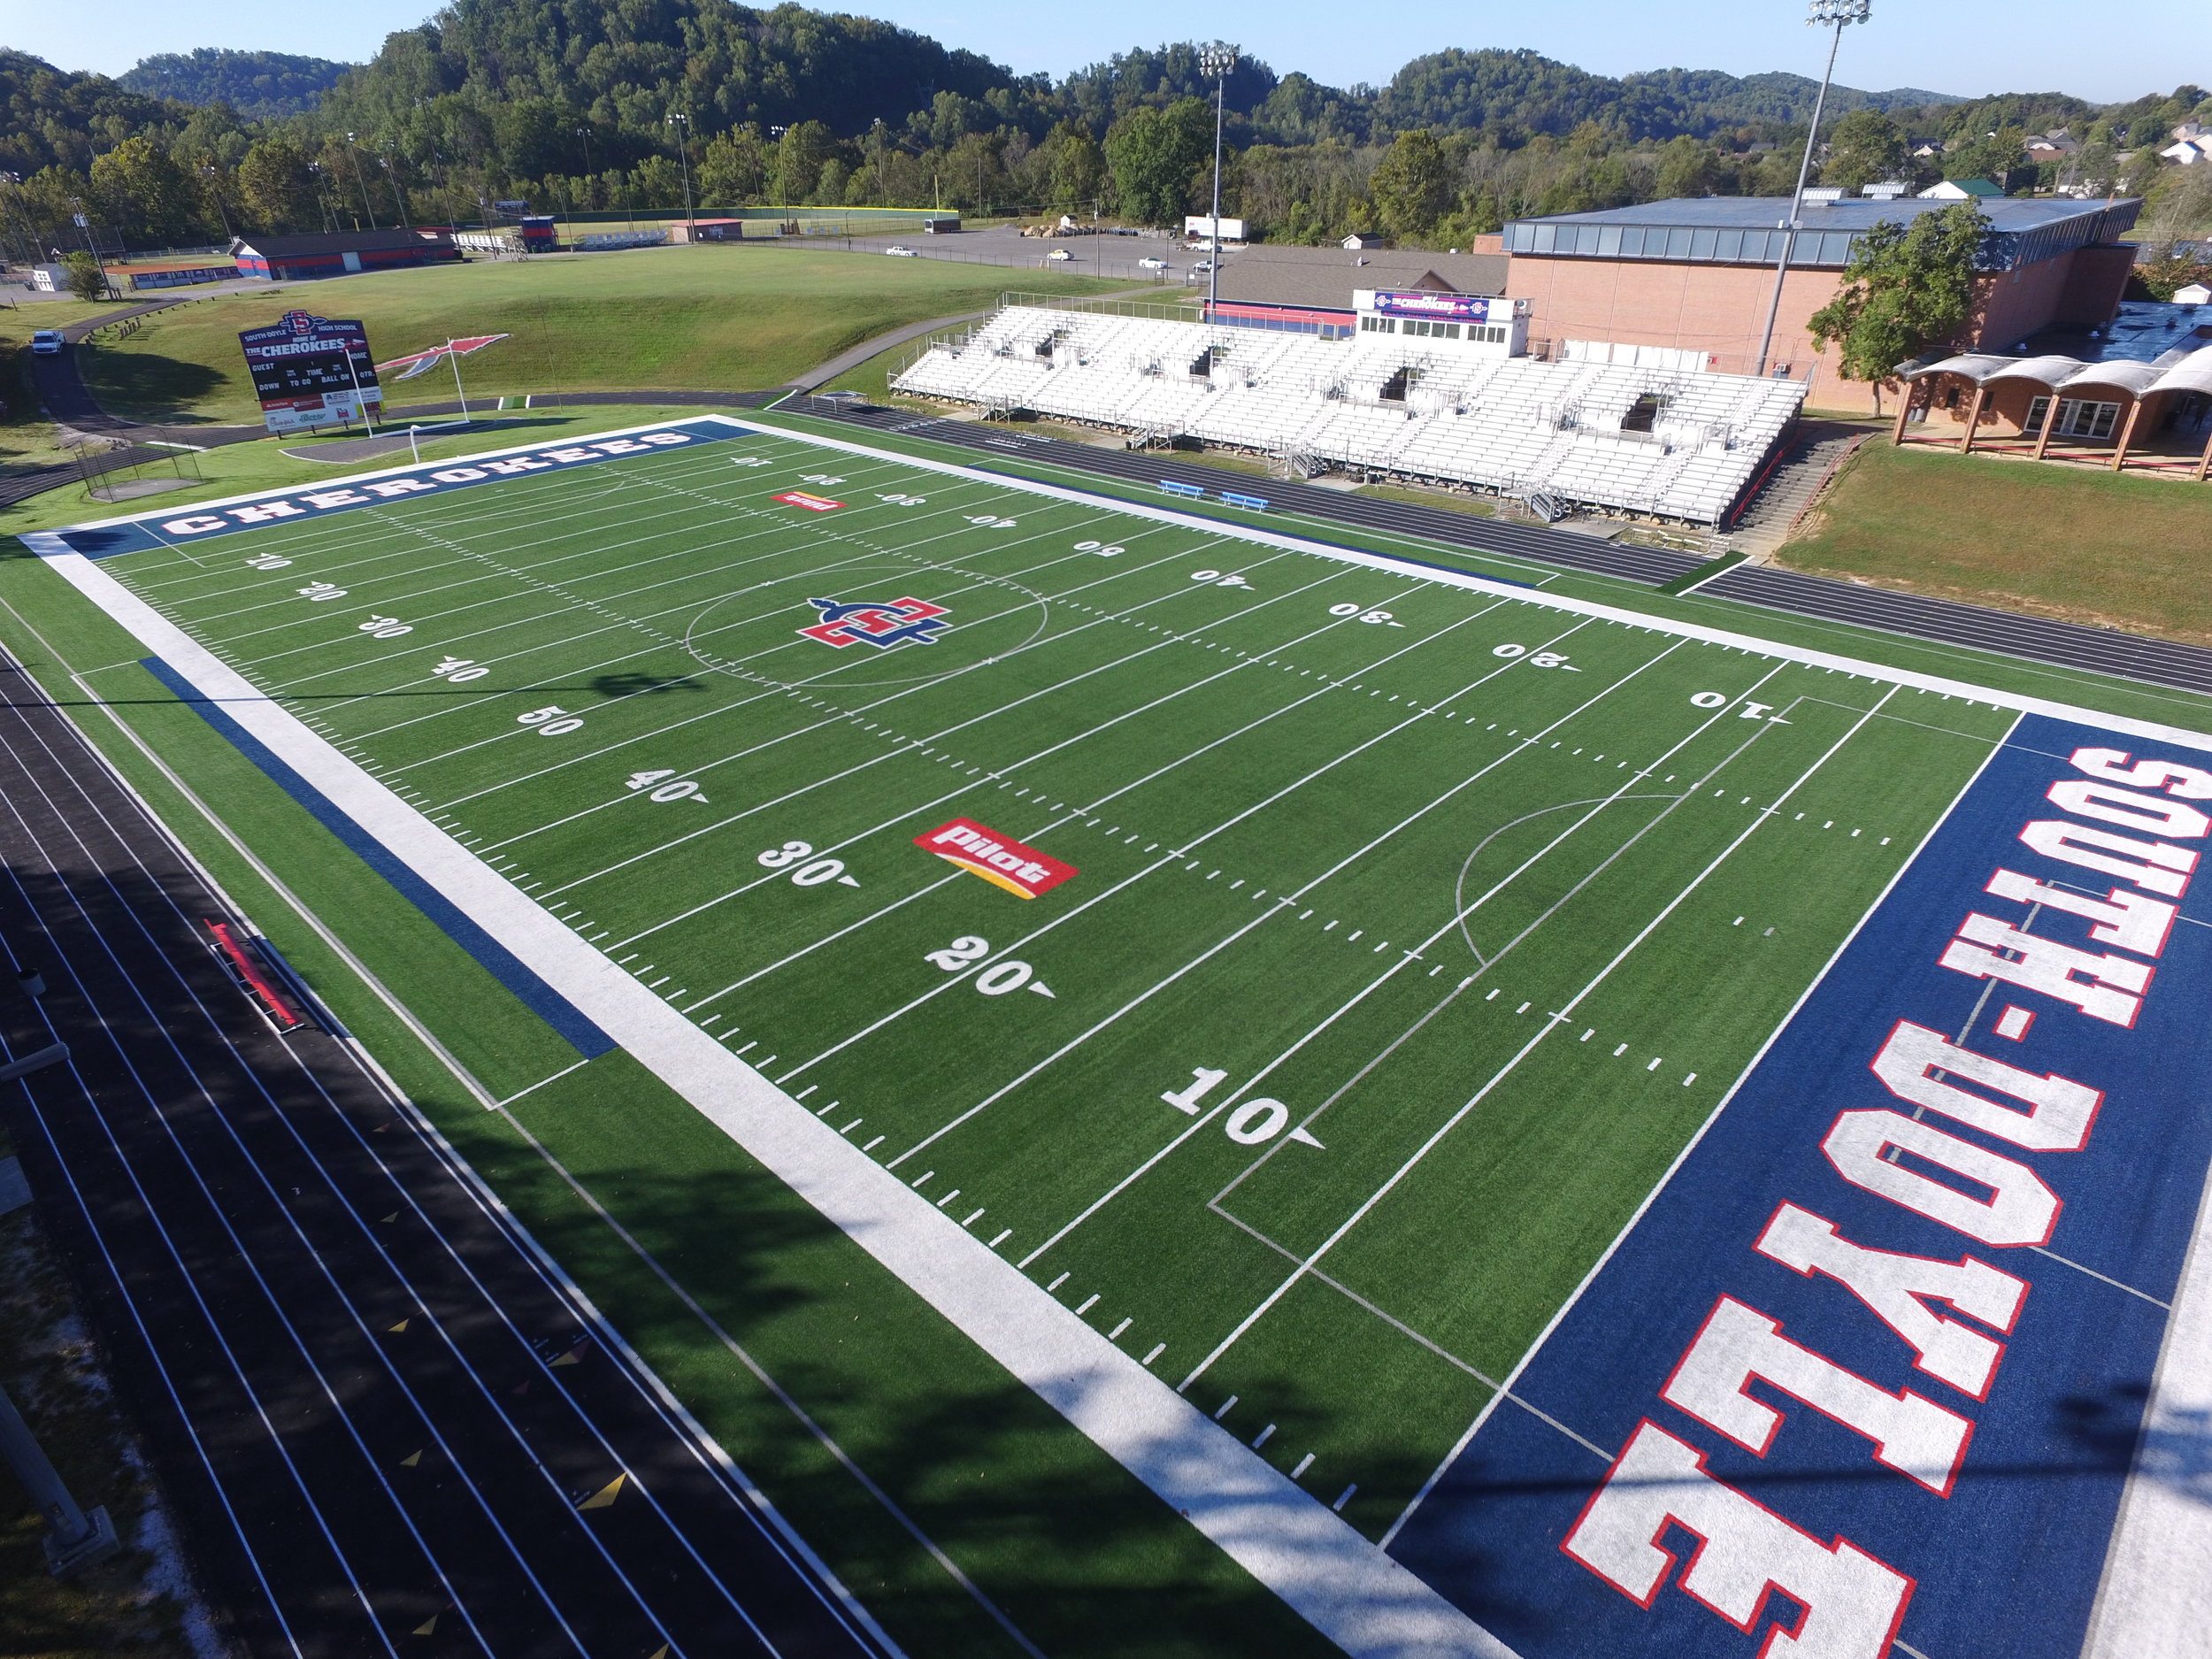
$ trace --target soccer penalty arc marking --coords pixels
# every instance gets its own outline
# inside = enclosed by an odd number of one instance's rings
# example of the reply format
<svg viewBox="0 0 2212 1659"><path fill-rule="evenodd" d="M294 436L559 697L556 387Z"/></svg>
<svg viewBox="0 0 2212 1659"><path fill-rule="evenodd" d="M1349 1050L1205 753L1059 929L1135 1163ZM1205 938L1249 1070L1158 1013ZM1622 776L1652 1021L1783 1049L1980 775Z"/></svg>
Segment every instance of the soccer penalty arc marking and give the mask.
<svg viewBox="0 0 2212 1659"><path fill-rule="evenodd" d="M2203 1196L2207 1127L2175 1061L2197 1055L2202 926L2177 912L2148 952L2158 905L2177 904L2196 861L2212 740L2173 727L2085 710L1152 506L716 415L353 479L330 491L257 495L22 538L297 781L610 1041L636 1056L1331 1639L1353 1654L1571 1655L1705 1649L1725 1619L1764 1654L1980 1653L2001 1627L2009 1653L2076 1651L2093 1615L2098 1659L2170 1651L2179 1586L2212 1555L2212 1519L2132 1451L2141 1418L2184 1420L2212 1358L2212 1240L2184 1259ZM805 445L990 486L2016 710L2025 719L1915 856L1507 1385L1618 1448L1609 1469L1525 1413L1490 1407L1379 1549L923 1198L614 965L94 564L93 559L506 476L739 435ZM2049 1547L2023 1582L1988 1569L2032 1538ZM990 832L959 820L939 829L979 852ZM1990 853L2015 828L2022 851L1989 874ZM1962 897L1978 907L1935 941ZM2018 828L2030 788L2042 813Z"/></svg>

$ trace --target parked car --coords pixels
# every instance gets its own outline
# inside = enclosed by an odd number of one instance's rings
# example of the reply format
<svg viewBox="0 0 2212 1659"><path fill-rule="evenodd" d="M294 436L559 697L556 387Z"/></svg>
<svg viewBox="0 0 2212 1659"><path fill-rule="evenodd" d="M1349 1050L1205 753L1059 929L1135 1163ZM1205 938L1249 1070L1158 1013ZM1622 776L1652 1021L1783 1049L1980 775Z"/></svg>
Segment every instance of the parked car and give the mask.
<svg viewBox="0 0 2212 1659"><path fill-rule="evenodd" d="M1140 267L1148 270L1163 271L1167 269L1167 262L1163 258L1156 257L1147 257L1141 258L1137 262Z"/></svg>
<svg viewBox="0 0 2212 1659"><path fill-rule="evenodd" d="M884 250L887 257L919 257L915 250L901 245L893 245Z"/></svg>
<svg viewBox="0 0 2212 1659"><path fill-rule="evenodd" d="M1210 259L1196 262L1190 268L1194 274L1210 273L1216 269L1215 262Z"/></svg>
<svg viewBox="0 0 2212 1659"><path fill-rule="evenodd" d="M1049 259L1056 261L1068 261L1072 259L1073 256L1071 251L1065 249L1055 249L1048 256Z"/></svg>
<svg viewBox="0 0 2212 1659"><path fill-rule="evenodd" d="M63 350L65 342L62 332L51 328L35 331L31 339L31 349L34 355L58 355Z"/></svg>

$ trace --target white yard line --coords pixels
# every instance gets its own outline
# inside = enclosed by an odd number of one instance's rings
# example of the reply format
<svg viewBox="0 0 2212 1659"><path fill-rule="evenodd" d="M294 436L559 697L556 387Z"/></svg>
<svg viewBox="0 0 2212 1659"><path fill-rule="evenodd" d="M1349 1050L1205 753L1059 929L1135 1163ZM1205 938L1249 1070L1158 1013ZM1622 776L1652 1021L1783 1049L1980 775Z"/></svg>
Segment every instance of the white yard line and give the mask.
<svg viewBox="0 0 2212 1659"><path fill-rule="evenodd" d="M1187 1389L1248 1332L1296 1284L1367 1217L1482 1101L1511 1074L1590 995L1740 847L1879 710L1878 703L1750 823L1624 946L1585 986L1547 1018L1526 1043L1431 1135L1316 1248L1182 1379L1178 1390Z"/></svg>
<svg viewBox="0 0 2212 1659"><path fill-rule="evenodd" d="M1333 1641L1362 1659L1437 1659L1471 1654L1509 1659L1511 1652L1265 1461L1168 1391L1156 1378L960 1225L571 933L418 813L91 563L48 541L39 549L57 570L296 771L706 1116Z"/></svg>
<svg viewBox="0 0 2212 1659"><path fill-rule="evenodd" d="M1321 1021L1282 1050L1206 1110L1021 1259L1024 1269L1061 1241L1215 1119L1249 1096L1268 1077L1427 950L1463 923L1464 918L1574 832L1570 828L1484 895L1476 903L1461 910L1413 949L1402 952L1399 958ZM1302 902L1314 888L1414 822L1511 760L1527 755L1537 738L1532 736L1459 782L1292 895L1292 902ZM1297 1127L1307 1130L1331 1105L1406 1039L1403 1034L1381 1053L1358 1070L1346 1083L1299 1121ZM1279 1138L1210 1201L1209 1208L1217 1207L1236 1187L1286 1145L1294 1144L1288 1137ZM1669 654L1664 651L1538 733L1548 733L1584 712L1626 681ZM1648 771L1708 731L1727 710L1715 710L1660 756ZM1463 979L1415 1027L1426 1023L1442 1006L1471 986L1506 952L1502 951L1475 975ZM1522 938L1598 873L1594 871L1523 932ZM1600 872L1661 820L1656 818L1599 866ZM1742 752L1740 749L1719 763L1727 765ZM1217 1210L1227 1220L1244 1225L1225 1210ZM1615 798L1632 787L1633 780L1622 785ZM1754 685L1753 690L1779 671L1778 667ZM1718 765L1698 780L1701 784L1719 770Z"/></svg>
<svg viewBox="0 0 2212 1659"><path fill-rule="evenodd" d="M24 536L55 568L283 758L777 1174L1339 1644L1356 1655L1507 1654L1505 1649L1246 1448L1171 1395L1159 1380L868 1156L752 1071L286 712L50 533ZM1439 569L1412 572L1387 557L1133 502L1111 502L1119 515L1314 556L1403 580L1409 578L2014 710L2201 749L2212 741L2185 728L2020 695ZM639 433L709 422L792 443L1098 510L1102 498L1090 493L710 414L627 428ZM2212 1372L2212 1254L2202 1236L2192 1254L2160 1375L2162 1408L2170 1382ZM2159 1649L2162 1638L2130 1641L2128 1612L2109 1579L2093 1640L2122 1629L2097 1659ZM2140 1474L2131 1481L2122 1531L2139 1539L2157 1496ZM2204 1549L2168 1532L2127 1556L2171 1545L2172 1571L2190 1572ZM2140 1577L2145 1598L2170 1597L2170 1578ZM194 506L196 513L267 495L259 491ZM348 479L349 484L413 470L397 467ZM109 525L161 518L159 511L102 521Z"/></svg>

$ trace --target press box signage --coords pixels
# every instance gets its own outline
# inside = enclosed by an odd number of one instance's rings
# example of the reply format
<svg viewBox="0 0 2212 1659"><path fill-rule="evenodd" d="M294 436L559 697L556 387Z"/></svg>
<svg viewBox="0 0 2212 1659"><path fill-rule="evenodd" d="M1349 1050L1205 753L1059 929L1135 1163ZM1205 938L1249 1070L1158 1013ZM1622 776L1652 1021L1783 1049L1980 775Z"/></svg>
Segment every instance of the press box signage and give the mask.
<svg viewBox="0 0 2212 1659"><path fill-rule="evenodd" d="M1481 324L1511 324L1514 302L1508 298L1415 291L1377 291L1372 292L1372 310L1379 315Z"/></svg>
<svg viewBox="0 0 2212 1659"><path fill-rule="evenodd" d="M239 337L268 431L284 432L363 418L365 406L372 413L380 410L382 400L364 326L359 320L333 320L295 311L287 313L274 325L242 332Z"/></svg>

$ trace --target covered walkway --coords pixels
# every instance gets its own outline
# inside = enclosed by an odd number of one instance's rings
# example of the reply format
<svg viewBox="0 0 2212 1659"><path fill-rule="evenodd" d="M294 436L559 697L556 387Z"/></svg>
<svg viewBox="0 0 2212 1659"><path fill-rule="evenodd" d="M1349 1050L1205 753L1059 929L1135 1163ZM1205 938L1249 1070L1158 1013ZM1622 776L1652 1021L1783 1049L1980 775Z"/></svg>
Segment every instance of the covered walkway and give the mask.
<svg viewBox="0 0 2212 1659"><path fill-rule="evenodd" d="M2063 356L2018 357L1969 353L1900 365L1897 373L1907 384L1894 427L1894 442L1950 443L1961 453L1985 450L2204 481L2212 467L2212 346L2169 353L2153 364L2130 360L2088 363Z"/></svg>

